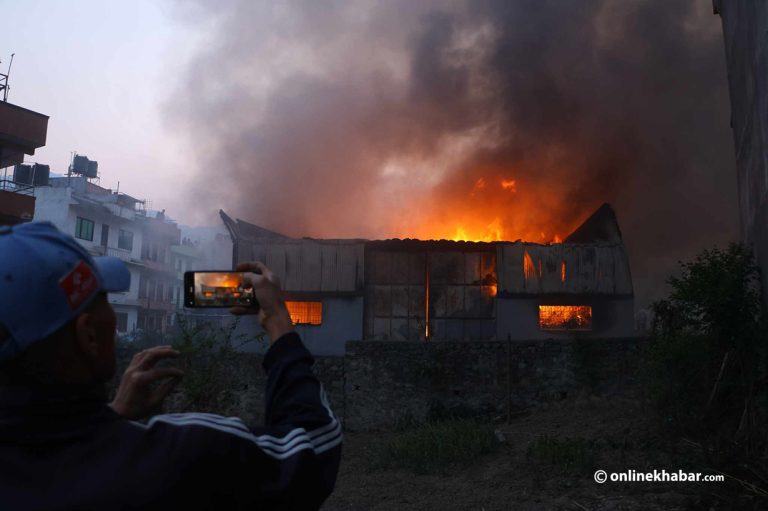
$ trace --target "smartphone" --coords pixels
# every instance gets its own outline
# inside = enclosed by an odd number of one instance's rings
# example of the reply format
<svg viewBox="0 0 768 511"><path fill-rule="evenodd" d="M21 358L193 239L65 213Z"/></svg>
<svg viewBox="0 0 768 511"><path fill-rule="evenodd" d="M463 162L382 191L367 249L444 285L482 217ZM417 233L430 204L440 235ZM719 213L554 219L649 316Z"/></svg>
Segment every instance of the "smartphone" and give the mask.
<svg viewBox="0 0 768 511"><path fill-rule="evenodd" d="M236 306L251 307L258 306L252 289L243 289L244 272L198 271L189 271L184 273L184 302L186 307L195 308L208 307L213 308L220 307L227 308Z"/></svg>

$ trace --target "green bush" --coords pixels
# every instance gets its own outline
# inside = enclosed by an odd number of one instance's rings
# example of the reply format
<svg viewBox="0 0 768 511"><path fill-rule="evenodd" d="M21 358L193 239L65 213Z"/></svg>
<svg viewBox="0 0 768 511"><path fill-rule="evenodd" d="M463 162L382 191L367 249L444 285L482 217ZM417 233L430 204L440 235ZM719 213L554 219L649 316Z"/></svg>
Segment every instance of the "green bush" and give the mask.
<svg viewBox="0 0 768 511"><path fill-rule="evenodd" d="M178 401L172 404L176 411L215 411L221 413L228 407L234 404L234 396L232 389L236 378L231 369L233 358L241 347L252 342L267 344L263 333L256 336L236 333L240 318L234 318L224 326L219 319L193 318L177 312L174 325L165 332L143 332L121 342L121 348L132 352L160 345L171 345L181 353L177 359L162 360L158 365L177 367L184 370L185 374L179 385Z"/></svg>
<svg viewBox="0 0 768 511"><path fill-rule="evenodd" d="M737 446L742 454L755 455L765 447L764 420L764 406L766 365L766 319L761 306L761 291L759 285L759 271L748 248L731 243L726 250L705 250L691 262L681 263L681 275L667 280L673 289L669 298L655 303L653 307L655 316L647 365L648 391L665 418L680 434L690 435L709 448L722 452Z"/></svg>
<svg viewBox="0 0 768 511"><path fill-rule="evenodd" d="M497 450L498 443L492 426L472 419L452 419L444 421L426 423L409 430L396 433L392 438L382 441L374 447L370 461L370 467L374 469L403 468L419 474L434 473L444 473L459 464L463 465L474 462L480 456Z"/></svg>
<svg viewBox="0 0 768 511"><path fill-rule="evenodd" d="M186 372L180 386L186 400L181 407L183 411L210 410L218 410L233 398L232 391L235 375L231 372L232 360L239 348L251 342L264 342L263 336L254 337L236 333L239 322L237 317L227 327L217 323L201 321L192 322L182 315L177 315L176 327L169 337L169 343L181 353L177 365Z"/></svg>

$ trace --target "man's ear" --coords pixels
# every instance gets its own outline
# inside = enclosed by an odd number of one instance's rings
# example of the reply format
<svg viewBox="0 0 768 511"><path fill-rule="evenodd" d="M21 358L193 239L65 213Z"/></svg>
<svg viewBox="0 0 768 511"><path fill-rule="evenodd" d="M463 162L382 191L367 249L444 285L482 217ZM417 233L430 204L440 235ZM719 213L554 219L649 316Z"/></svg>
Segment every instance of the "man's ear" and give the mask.
<svg viewBox="0 0 768 511"><path fill-rule="evenodd" d="M80 314L75 321L75 342L80 351L92 362L98 360L100 352L100 347L94 320L94 315L87 311Z"/></svg>

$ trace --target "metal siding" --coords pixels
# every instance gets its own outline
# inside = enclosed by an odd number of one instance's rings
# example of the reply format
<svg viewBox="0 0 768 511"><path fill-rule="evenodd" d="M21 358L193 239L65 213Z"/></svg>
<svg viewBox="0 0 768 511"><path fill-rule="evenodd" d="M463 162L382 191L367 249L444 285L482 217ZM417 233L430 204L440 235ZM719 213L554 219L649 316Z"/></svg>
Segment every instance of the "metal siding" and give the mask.
<svg viewBox="0 0 768 511"><path fill-rule="evenodd" d="M356 244L346 245L339 245L341 265L338 291L355 292L362 291L364 282L363 279L363 261L364 257L362 244Z"/></svg>
<svg viewBox="0 0 768 511"><path fill-rule="evenodd" d="M392 316L399 317L407 317L409 310L409 293L408 286L402 285L391 285L392 307Z"/></svg>
<svg viewBox="0 0 768 511"><path fill-rule="evenodd" d="M539 246L535 245L525 244L524 246L523 261L526 252L529 256L533 265L534 270L530 276L526 276L524 272L523 273L525 281L525 291L528 293L541 293L541 280L538 273L539 263L541 260L542 254Z"/></svg>
<svg viewBox="0 0 768 511"><path fill-rule="evenodd" d="M616 249L612 247L596 247L597 254L596 275L596 292L604 294L612 294L616 292L615 267L615 257Z"/></svg>
<svg viewBox="0 0 768 511"><path fill-rule="evenodd" d="M617 247L614 252L615 270L615 289L617 294L633 294L633 288L627 253L620 247Z"/></svg>
<svg viewBox="0 0 768 511"><path fill-rule="evenodd" d="M596 260L596 252L595 247L589 246L581 246L579 249L579 268L577 290L578 293L586 293L593 292L596 288L596 276L595 272Z"/></svg>
<svg viewBox="0 0 768 511"><path fill-rule="evenodd" d="M280 280L280 281L284 286L286 282L286 260L284 246L282 245L270 245L266 245L265 263Z"/></svg>
<svg viewBox="0 0 768 511"><path fill-rule="evenodd" d="M428 256L430 283L441 284L456 284L463 283L464 277L464 261L463 254L459 252L430 252Z"/></svg>
<svg viewBox="0 0 768 511"><path fill-rule="evenodd" d="M322 263L320 245L315 242L306 242L301 245L301 272L300 285L302 291L316 292L321 290Z"/></svg>
<svg viewBox="0 0 768 511"><path fill-rule="evenodd" d="M497 265L498 288L500 292L519 293L523 292L525 288L523 262L523 247L522 243L517 242L509 244L498 244L497 249L498 258Z"/></svg>
<svg viewBox="0 0 768 511"><path fill-rule="evenodd" d="M410 263L409 254L405 252L391 253L391 266L390 283L395 284L409 284L409 277Z"/></svg>
<svg viewBox="0 0 768 511"><path fill-rule="evenodd" d="M481 284L483 277L481 269L481 254L477 253L468 253L464 255L465 261L465 271L463 284L473 284L477 285Z"/></svg>
<svg viewBox="0 0 768 511"><path fill-rule="evenodd" d="M341 270L341 260L340 253L343 247L338 245L323 244L320 249L321 255L321 277L320 290L324 292L334 292L339 290Z"/></svg>
<svg viewBox="0 0 768 511"><path fill-rule="evenodd" d="M414 285L419 285L424 286L426 277L425 271L426 267L426 252L415 252L413 253L409 253L408 260L409 270L408 283Z"/></svg>
<svg viewBox="0 0 768 511"><path fill-rule="evenodd" d="M558 244L546 247L542 255L542 267L543 275L541 281L541 291L544 293L561 293L564 286L561 277L562 249L562 245Z"/></svg>

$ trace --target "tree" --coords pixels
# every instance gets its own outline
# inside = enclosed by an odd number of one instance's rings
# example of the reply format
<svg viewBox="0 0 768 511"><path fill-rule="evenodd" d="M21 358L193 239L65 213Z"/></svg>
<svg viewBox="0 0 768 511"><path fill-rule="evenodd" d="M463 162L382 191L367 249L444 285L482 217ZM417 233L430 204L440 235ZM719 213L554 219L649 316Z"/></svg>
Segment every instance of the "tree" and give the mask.
<svg viewBox="0 0 768 511"><path fill-rule="evenodd" d="M681 262L681 275L667 280L673 289L669 298L655 303L651 351L651 392L660 408L674 424L686 433L696 435L701 440L719 447L735 444L743 448L747 455L757 454L765 444L765 433L758 427L765 405L766 345L768 339L765 313L762 308L759 272L750 250L743 245L732 243L724 250L705 250L691 262Z"/></svg>

